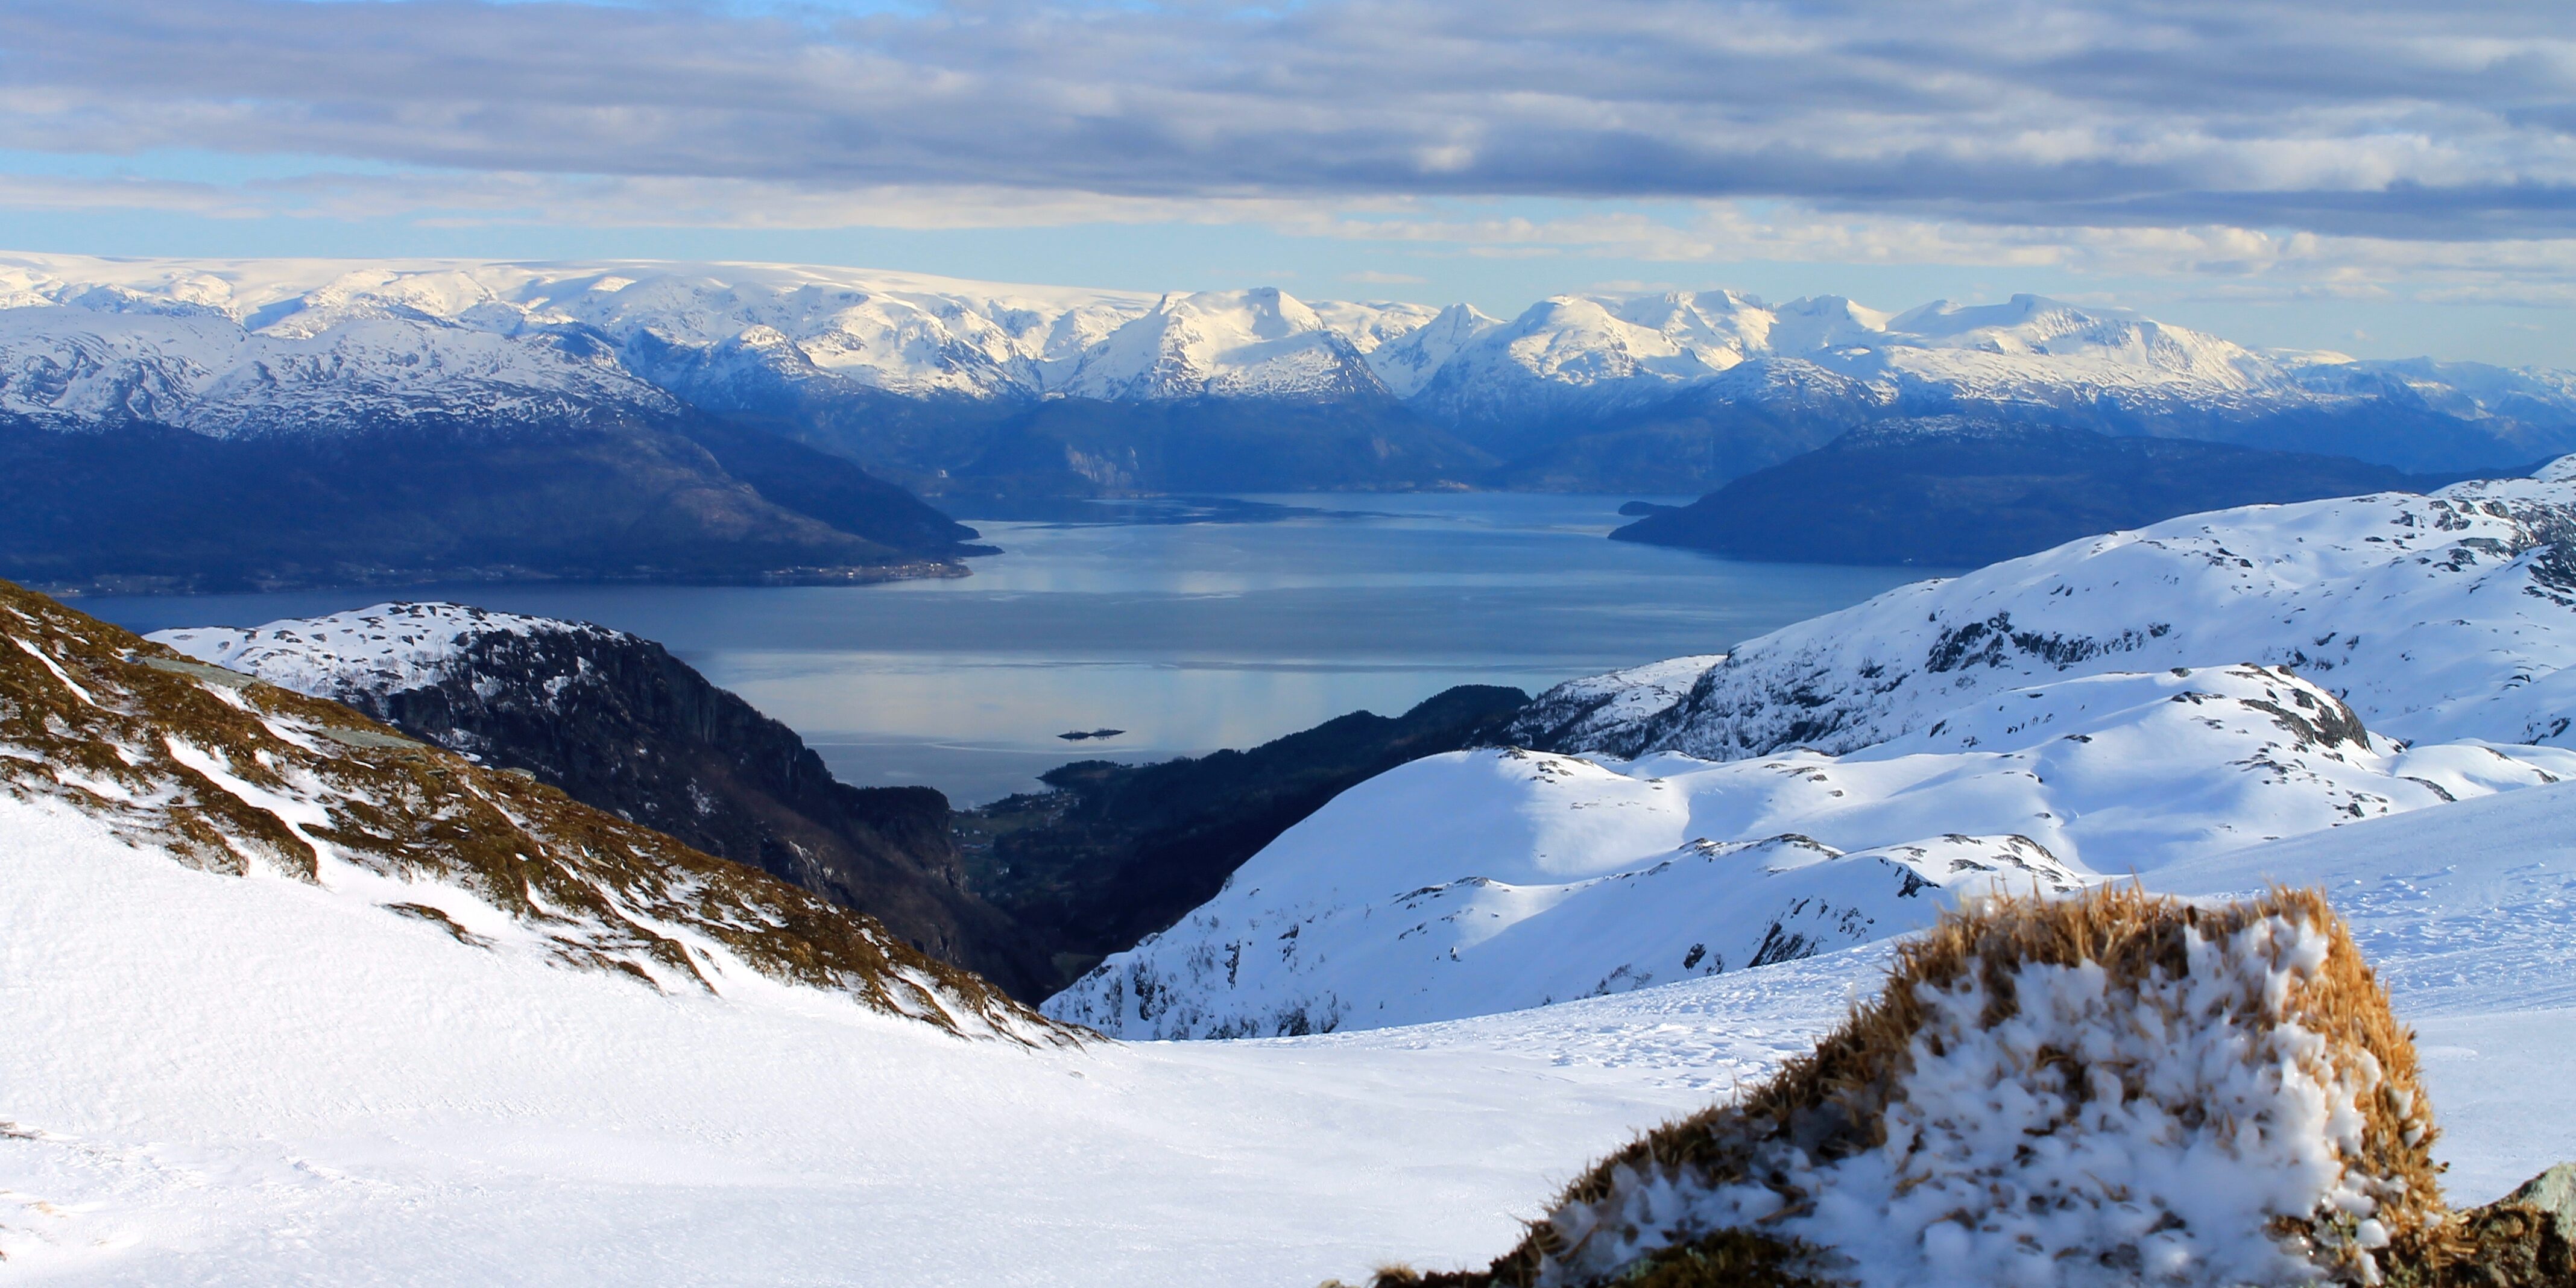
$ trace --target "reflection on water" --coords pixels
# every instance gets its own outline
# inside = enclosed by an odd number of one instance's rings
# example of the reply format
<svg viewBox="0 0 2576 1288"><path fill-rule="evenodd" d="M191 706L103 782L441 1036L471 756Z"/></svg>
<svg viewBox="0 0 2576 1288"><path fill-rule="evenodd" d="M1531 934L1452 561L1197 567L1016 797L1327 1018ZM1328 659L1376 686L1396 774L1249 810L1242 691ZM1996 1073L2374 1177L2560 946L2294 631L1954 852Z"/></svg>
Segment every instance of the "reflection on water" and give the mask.
<svg viewBox="0 0 2576 1288"><path fill-rule="evenodd" d="M250 625L398 599L452 598L508 611L590 620L652 638L807 736L849 782L931 784L968 803L1027 788L1040 770L1077 758L1145 759L1257 743L1358 708L1393 714L1453 683L1504 683L1532 691L1563 679L1678 654L1711 651L1924 575L1921 570L1744 563L1605 540L1622 497L1497 494L1361 495L1247 497L1176 524L1169 509L1067 506L1032 518L975 521L1002 554L975 560L975 577L864 587L667 587L545 584L187 597L96 597L81 608L138 630L181 625ZM1108 727L1128 731L1105 741L1063 741L1057 734Z"/></svg>

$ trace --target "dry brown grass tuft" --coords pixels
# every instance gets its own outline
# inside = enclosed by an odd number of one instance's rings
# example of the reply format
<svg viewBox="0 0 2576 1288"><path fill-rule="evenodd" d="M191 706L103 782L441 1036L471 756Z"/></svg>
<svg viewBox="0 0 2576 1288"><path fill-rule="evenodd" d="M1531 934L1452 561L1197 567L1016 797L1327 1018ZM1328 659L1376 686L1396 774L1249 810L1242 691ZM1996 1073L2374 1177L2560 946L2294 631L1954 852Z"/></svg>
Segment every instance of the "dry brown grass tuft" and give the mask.
<svg viewBox="0 0 2576 1288"><path fill-rule="evenodd" d="M1548 1220L1534 1223L1523 1242L1483 1271L1378 1280L1380 1288L1409 1283L1460 1288L1520 1288L1550 1282L1798 1287L1830 1280L1828 1254L1755 1230L1726 1230L1670 1246L1603 1278L1567 1278L1567 1214L1607 1204L1626 1177L1661 1176L1707 1186L1787 1183L1776 1173L1758 1174L1766 1145L1792 1141L1820 1165L1885 1145L1887 1108L1901 1090L1927 1017L1926 992L1973 981L1984 985L1988 1027L2016 1012L2015 975L2023 965L2101 966L2116 996L2156 979L2188 975L2191 940L2221 941L2271 918L2325 931L2329 945L2322 967L2302 974L2280 1006L2280 1019L2319 1034L2338 1063L2376 1061L2375 1089L2358 1105L2364 1119L2359 1156L2344 1159L2350 1172L2399 1182L2384 1189L2377 1216L2395 1240L2379 1261L2393 1267L2441 1265L2461 1244L2443 1206L2429 1149L2435 1134L2409 1034L2392 1016L2384 990L2320 892L2279 888L2258 899L2211 908L2111 885L2066 898L2001 898L1954 913L1901 948L1886 987L1809 1054L1741 1098L1656 1129L1597 1164L1565 1189ZM2063 1085L2082 1088L2090 1079L2073 1052L2048 1052L2041 1061L2067 1074ZM2275 1230L2276 1234L2314 1234L2320 1247L2349 1246L2350 1230ZM2116 1069L2125 1094L2138 1095L2139 1071ZM2366 1273L2352 1267L2330 1266L2333 1275ZM1793 1211L1806 1195L1783 1193Z"/></svg>

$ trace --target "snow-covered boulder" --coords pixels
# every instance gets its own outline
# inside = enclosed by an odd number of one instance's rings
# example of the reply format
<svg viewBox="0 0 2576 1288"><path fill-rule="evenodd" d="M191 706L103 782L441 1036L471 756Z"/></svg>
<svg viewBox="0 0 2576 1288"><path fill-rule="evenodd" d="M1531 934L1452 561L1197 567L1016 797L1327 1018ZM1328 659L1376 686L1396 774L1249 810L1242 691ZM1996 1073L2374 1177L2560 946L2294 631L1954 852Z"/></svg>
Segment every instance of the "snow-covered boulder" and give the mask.
<svg viewBox="0 0 2576 1288"><path fill-rule="evenodd" d="M2446 1216L2429 1147L2435 1132L2411 1040L2343 925L2315 892L2290 892L2209 908L2113 888L2073 899L1997 901L1950 920L1904 949L1883 993L1805 1058L1738 1100L1656 1130L1581 1176L1520 1247L1484 1273L1437 1277L1435 1283L1589 1288L1720 1258L1773 1271L1759 1282L1827 1280L1877 1288L2018 1284L2377 1285L2393 1263L2421 1266Z"/></svg>

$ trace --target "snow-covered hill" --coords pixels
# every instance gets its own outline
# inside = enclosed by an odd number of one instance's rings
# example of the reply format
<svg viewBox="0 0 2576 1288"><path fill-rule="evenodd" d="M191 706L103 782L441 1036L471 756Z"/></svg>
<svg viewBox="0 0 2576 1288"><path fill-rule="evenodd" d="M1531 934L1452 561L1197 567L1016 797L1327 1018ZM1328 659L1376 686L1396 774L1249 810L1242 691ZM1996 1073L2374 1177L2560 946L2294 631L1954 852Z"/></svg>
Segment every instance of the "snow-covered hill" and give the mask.
<svg viewBox="0 0 2576 1288"><path fill-rule="evenodd" d="M1501 323L1465 306L1301 301L1272 287L1185 295L1006 285L884 272L747 264L112 260L0 254L0 409L50 419L156 418L217 434L285 422L329 426L426 406L492 418L579 405L656 406L673 396L713 410L773 412L858 396L994 399L1385 401L1393 398L1458 431L1518 451L1521 427L1640 409L1687 392L1842 424L1902 409L1963 405L2133 419L2195 434L2210 421L2327 416L2384 406L2526 460L2576 443L2576 376L2460 364L2355 362L2335 354L2265 353L2129 313L2024 296L1986 307L1935 303L1892 315L1832 296L1774 305L1731 291L1559 295Z"/></svg>
<svg viewBox="0 0 2576 1288"><path fill-rule="evenodd" d="M148 638L199 660L313 696L361 695L378 699L403 690L431 687L454 676L466 664L469 648L488 637L561 635L600 640L619 639L619 633L589 624L501 612L453 603L390 603L318 618L286 620L255 628L189 628L158 631Z"/></svg>
<svg viewBox="0 0 2576 1288"><path fill-rule="evenodd" d="M2214 512L2078 541L1951 579L1921 582L1745 643L1723 658L1675 659L1631 683L1615 675L1577 682L1542 695L1511 735L1530 746L1631 755L1658 749L1726 760L1804 746L1840 754L1927 729L1972 698L2089 673L2247 662L2291 668L2347 701L2373 731L2402 739L2564 743L2575 714L2576 609L2576 556L2565 549L2576 528L2576 462L2562 462L2539 478L2462 483L2433 495L2391 494Z"/></svg>
<svg viewBox="0 0 2576 1288"><path fill-rule="evenodd" d="M1924 925L1940 903L1999 880L2047 886L2140 873L2361 820L2541 785L2575 775L2576 587L2558 550L2576 529L2576 461L2532 479L2463 484L2431 497L2400 494L2218 512L2071 544L1951 580L1919 583L1708 657L1683 658L1571 683L1541 696L1509 732L1524 747L1419 760L1348 791L1249 861L1210 903L1049 999L1048 1012L1125 1036L1190 1037L1387 1025L1504 1010L1803 955Z"/></svg>
<svg viewBox="0 0 2576 1288"><path fill-rule="evenodd" d="M405 602L243 628L197 627L157 631L147 638L196 659L347 706L492 768L522 771L584 803L672 837L707 854L743 863L871 917L909 945L1033 1001L1060 984L1061 975L1026 927L970 889L945 795L926 787L864 787L840 782L801 737L649 640L595 625L433 602Z"/></svg>
<svg viewBox="0 0 2576 1288"><path fill-rule="evenodd" d="M1984 695L1946 713L1924 731L1838 756L1806 749L1717 763L1666 752L1622 762L1511 749L1454 753L1413 762L1347 792L1246 863L1216 898L1048 1001L1048 1013L1128 1038L1217 1037L1376 1027L1516 1009L1789 960L1916 929L1957 898L1990 888L2060 890L2354 821L2576 778L2576 750L2451 743L2403 747L2371 735L2335 697L2287 672L2243 666L2092 675Z"/></svg>

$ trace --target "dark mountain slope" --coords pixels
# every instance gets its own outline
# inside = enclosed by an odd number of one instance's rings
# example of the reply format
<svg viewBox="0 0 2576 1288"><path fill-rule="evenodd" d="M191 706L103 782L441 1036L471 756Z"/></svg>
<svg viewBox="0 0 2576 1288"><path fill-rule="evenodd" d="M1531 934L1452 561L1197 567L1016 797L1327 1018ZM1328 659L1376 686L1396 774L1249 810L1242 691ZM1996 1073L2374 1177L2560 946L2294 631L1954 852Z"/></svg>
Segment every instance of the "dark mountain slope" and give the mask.
<svg viewBox="0 0 2576 1288"><path fill-rule="evenodd" d="M2456 476L2419 476L2349 458L2280 452L2188 440L2108 436L2083 430L1944 417L1856 430L1812 452L1739 478L1688 506L1651 515L1612 533L1614 539L1685 547L1748 558L1808 562L1977 566L2042 550L2069 540L2207 510L2397 490L2416 491L2454 481Z"/></svg>
<svg viewBox="0 0 2576 1288"><path fill-rule="evenodd" d="M603 415L503 427L428 417L366 430L211 437L142 421L66 429L18 418L0 419L0 574L54 586L199 590L458 579L865 580L960 571L952 561L970 533L911 496L813 450L693 421ZM751 479L765 480L788 500L769 497Z"/></svg>
<svg viewBox="0 0 2576 1288"><path fill-rule="evenodd" d="M1136 766L1092 760L1065 765L1043 776L1053 792L1015 797L958 815L957 825L977 890L1015 916L1054 958L1060 984L1079 976L1100 958L1160 931L1217 893L1235 869L1279 835L1356 783L1414 759L1481 743L1529 700L1519 689L1462 685L1434 696L1397 718L1359 711L1252 749Z"/></svg>
<svg viewBox="0 0 2576 1288"><path fill-rule="evenodd" d="M977 530L955 521L896 484L877 477L847 459L755 427L708 419L692 419L680 427L685 436L705 450L727 474L752 488L773 504L896 551L988 553L989 547L963 545L978 537Z"/></svg>
<svg viewBox="0 0 2576 1288"><path fill-rule="evenodd" d="M1208 398L1133 403L1064 398L1033 401L910 399L869 392L832 403L736 415L734 423L827 451L934 496L996 497L1091 496L1168 492L1319 490L1392 490L1462 484L1479 478L1495 460L1449 431L1382 397L1339 400Z"/></svg>

